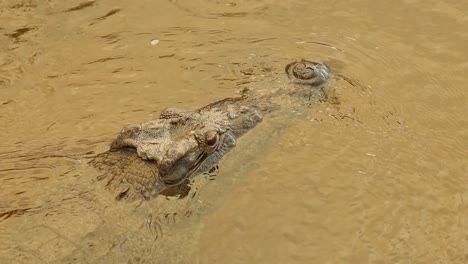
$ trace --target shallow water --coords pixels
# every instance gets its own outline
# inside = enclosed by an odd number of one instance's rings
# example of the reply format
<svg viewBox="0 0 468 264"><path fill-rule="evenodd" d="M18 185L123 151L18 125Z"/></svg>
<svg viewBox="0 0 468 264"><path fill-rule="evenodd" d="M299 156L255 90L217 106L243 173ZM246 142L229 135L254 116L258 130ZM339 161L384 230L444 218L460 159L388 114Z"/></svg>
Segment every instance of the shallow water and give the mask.
<svg viewBox="0 0 468 264"><path fill-rule="evenodd" d="M0 2L0 114L2 142L0 146L0 263L380 263L467 263L467 223L468 130L467 55L468 3L461 1L414 0L396 1L281 1L275 0L205 1L183 0L129 2L125 1L6 1ZM342 79L335 87L340 104L322 104L312 107L307 114L290 122L266 121L240 139L237 148L223 160L216 176L202 176L193 184L190 194L184 198L162 196L142 204L116 202L97 179L98 173L86 164L92 156L105 150L122 126L155 118L165 106L192 109L222 98L233 96L242 88L264 89L276 82L285 64L300 58L326 62Z"/></svg>

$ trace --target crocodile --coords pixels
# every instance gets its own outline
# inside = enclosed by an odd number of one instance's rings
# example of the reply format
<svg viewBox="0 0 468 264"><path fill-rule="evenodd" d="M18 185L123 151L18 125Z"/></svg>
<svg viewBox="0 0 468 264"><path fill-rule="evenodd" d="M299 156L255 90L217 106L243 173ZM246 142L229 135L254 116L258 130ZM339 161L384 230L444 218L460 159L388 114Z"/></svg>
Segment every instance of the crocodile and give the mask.
<svg viewBox="0 0 468 264"><path fill-rule="evenodd" d="M193 177L210 171L231 150L236 146L237 139L249 131L262 121L264 117L281 109L295 110L304 109L312 103L327 100L329 92L326 84L332 76L331 70L326 64L304 60L299 60L286 65L285 72L291 83L280 87L274 87L261 92L246 89L242 91L241 96L222 99L192 111L175 108L168 108L162 111L159 118L139 124L124 127L112 143L108 151L99 155L89 162L103 173L97 178L106 182L106 188L111 191L117 200L125 200L132 201L138 199L148 200L155 197L171 188L181 186Z"/></svg>

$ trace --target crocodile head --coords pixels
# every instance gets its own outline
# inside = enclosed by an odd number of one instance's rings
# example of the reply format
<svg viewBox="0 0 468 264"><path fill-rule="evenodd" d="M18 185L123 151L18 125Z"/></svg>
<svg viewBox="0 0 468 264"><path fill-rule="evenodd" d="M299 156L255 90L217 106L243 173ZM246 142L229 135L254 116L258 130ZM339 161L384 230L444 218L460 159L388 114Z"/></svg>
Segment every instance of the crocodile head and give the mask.
<svg viewBox="0 0 468 264"><path fill-rule="evenodd" d="M158 171L160 181L167 187L178 185L193 176L206 172L216 165L226 153L235 147L237 137L254 126L263 119L255 109L248 108L238 111L239 115L234 116L222 108L212 107L210 108L203 108L193 112L172 108L164 110L159 118L139 125L132 125L124 128L111 146L111 150L126 148L134 148L142 159L153 162Z"/></svg>
<svg viewBox="0 0 468 264"><path fill-rule="evenodd" d="M157 195L169 187L177 186L193 176L207 172L219 162L229 151L235 147L237 138L253 128L263 119L261 113L268 113L284 107L288 109L294 109L302 105L301 101L309 101L319 89L308 89L312 86L318 86L327 80L330 75L330 70L326 65L303 60L289 64L285 69L288 76L294 83L302 85L280 90L272 90L271 94L259 96L244 93L242 97L228 98L212 103L193 111L171 108L164 110L159 118L137 125L131 125L124 128L113 142L109 151L98 156L90 163L99 169L104 170L105 174L99 179L107 179L107 188L116 190L118 199L141 198L147 199Z"/></svg>

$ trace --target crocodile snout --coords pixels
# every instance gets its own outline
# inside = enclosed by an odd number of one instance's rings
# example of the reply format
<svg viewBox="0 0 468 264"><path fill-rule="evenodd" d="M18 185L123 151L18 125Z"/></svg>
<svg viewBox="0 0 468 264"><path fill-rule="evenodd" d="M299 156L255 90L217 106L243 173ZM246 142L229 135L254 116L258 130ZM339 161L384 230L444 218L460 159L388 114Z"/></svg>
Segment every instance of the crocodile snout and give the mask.
<svg viewBox="0 0 468 264"><path fill-rule="evenodd" d="M326 65L322 63L319 63L305 60L301 60L287 65L285 68L285 71L289 79L293 80L297 83L309 85L314 86L319 85L328 80L331 74L330 68Z"/></svg>

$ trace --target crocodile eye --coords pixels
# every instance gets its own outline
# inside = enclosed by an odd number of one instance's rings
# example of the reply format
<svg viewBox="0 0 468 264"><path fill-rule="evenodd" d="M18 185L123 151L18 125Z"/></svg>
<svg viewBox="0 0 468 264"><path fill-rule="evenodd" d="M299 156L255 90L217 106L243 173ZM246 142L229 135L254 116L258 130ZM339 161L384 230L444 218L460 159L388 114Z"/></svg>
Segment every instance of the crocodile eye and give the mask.
<svg viewBox="0 0 468 264"><path fill-rule="evenodd" d="M219 135L217 131L209 131L205 133L205 142L207 146L212 147L216 146L218 143L219 139Z"/></svg>

